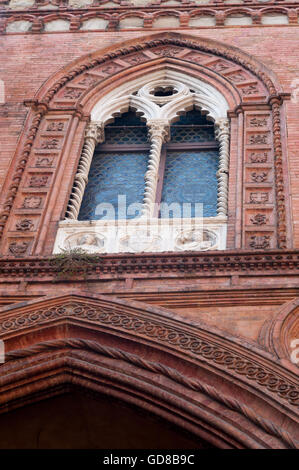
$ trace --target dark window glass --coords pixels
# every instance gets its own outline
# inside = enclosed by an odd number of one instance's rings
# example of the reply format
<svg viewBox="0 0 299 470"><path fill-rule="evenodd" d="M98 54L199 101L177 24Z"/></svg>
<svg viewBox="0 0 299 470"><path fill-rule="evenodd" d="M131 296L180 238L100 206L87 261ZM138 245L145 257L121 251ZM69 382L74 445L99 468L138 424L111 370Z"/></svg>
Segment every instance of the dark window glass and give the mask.
<svg viewBox="0 0 299 470"><path fill-rule="evenodd" d="M195 217L195 203L199 203L203 204L203 217L212 217L217 215L217 179L216 175L219 163L218 145L215 140L213 123L207 120L199 111L193 110L180 117L178 121L171 126L171 139L170 144L166 145L166 158L161 202L169 204L177 203L181 205L184 203L191 203L191 217ZM168 217L168 212L161 204L160 217ZM182 217L184 215L181 208ZM174 216L171 212L170 217ZM187 212L185 216L189 216Z"/></svg>
<svg viewBox="0 0 299 470"><path fill-rule="evenodd" d="M150 146L147 135L147 126L132 112L127 112L105 128L105 143L98 146L92 162L87 184L78 219L83 220L97 220L103 218L113 218L113 213L106 212L97 206L102 203L113 205L116 218L134 218L139 213L127 214L126 208L131 204L143 202L145 184L144 177L147 169ZM203 217L217 216L217 179L216 175L219 163L218 145L215 140L213 123L209 121L198 111L193 110L187 113L171 126L171 139L169 143L163 145L159 173L161 182L157 194L157 202L169 204L178 203L182 209L182 203L191 203L191 217L195 217L195 203L203 203ZM172 213L164 210L161 204L160 217L174 217ZM119 213L119 196L126 196L126 202ZM189 216L182 213L178 215Z"/></svg>
<svg viewBox="0 0 299 470"><path fill-rule="evenodd" d="M211 217L217 215L217 181L216 174L218 166L218 150L197 150L189 151L181 151L177 152L171 151L167 153L163 188L162 195L162 202L169 204L174 203L191 203L191 217L195 217L195 207L194 203L203 203L203 217ZM161 217L167 217L167 213L161 210Z"/></svg>
<svg viewBox="0 0 299 470"><path fill-rule="evenodd" d="M88 183L84 195L78 219L81 220L98 220L102 218L113 218L112 214L108 212L104 212L97 206L102 203L108 203L113 205L116 218L133 218L135 214L126 215L126 208L133 203L142 203L144 192L144 177L147 167L149 152L145 145L149 148L149 143L147 137L147 126L137 118L134 113L130 112L115 119L114 123L108 125L105 129L105 144L97 146L92 162L88 178ZM126 196L126 206L121 208L121 213L119 213L119 196ZM137 150L140 145L144 146L142 150ZM125 145L127 148L122 150Z"/></svg>

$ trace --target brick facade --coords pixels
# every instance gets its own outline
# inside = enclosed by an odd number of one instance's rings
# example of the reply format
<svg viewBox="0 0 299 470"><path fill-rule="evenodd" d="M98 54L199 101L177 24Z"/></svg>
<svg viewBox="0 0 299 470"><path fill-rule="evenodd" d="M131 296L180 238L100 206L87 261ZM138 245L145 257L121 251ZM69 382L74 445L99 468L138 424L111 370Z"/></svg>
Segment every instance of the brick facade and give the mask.
<svg viewBox="0 0 299 470"><path fill-rule="evenodd" d="M0 410L4 412L51 395L57 381L62 390L71 383L104 394L113 388L114 397L151 411L169 422L189 430L191 434L218 447L263 448L293 448L299 446L298 423L298 372L293 349L299 333L298 301L299 230L298 139L299 135L298 2L276 2L270 5L246 1L243 5L214 2L204 5L185 2L169 5L159 2L137 7L126 2L67 5L57 2L23 3L2 1L0 77L4 84L4 95L0 109L1 138L0 159L0 226L1 230L0 291L0 338L5 340L7 359L2 366ZM59 222L64 216L82 148L85 130L93 105L108 91L132 78L164 67L182 70L215 84L228 101L231 124L228 231L227 251L212 252L100 255L96 263L70 277L61 277L51 256ZM115 371L120 365L127 371L132 387ZM101 374L102 360L107 366L105 380L96 380L96 374ZM157 374L162 377L160 385L151 384ZM137 376L144 385L138 392ZM196 413L205 402L206 412ZM22 369L28 367L27 377L22 377Z"/></svg>

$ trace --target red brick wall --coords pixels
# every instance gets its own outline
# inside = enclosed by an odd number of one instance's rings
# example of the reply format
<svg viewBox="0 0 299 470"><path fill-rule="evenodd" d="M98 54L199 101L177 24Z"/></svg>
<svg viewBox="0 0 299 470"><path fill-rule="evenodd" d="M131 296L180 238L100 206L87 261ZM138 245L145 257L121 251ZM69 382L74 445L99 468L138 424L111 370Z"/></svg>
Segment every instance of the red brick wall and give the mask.
<svg viewBox="0 0 299 470"><path fill-rule="evenodd" d="M87 54L108 46L130 39L150 34L149 32L124 31L120 32L97 32L25 34L18 34L2 36L2 47L0 53L0 58L2 69L0 77L5 82L6 103L0 107L0 117L2 141L0 152L0 184L2 185L16 148L27 112L26 108L23 104L24 100L32 99L41 86L48 78L62 67ZM296 51L298 50L299 40L296 26L283 26L281 27L241 27L219 29L213 28L198 31L180 30L180 32L217 40L226 44L235 46L257 58L273 71L280 83L283 92L291 92L293 82L299 75L299 68ZM286 122L287 148L289 160L289 174L291 185L290 198L294 228L294 247L299 247L299 190L298 151L299 121L298 104L294 99L286 102Z"/></svg>

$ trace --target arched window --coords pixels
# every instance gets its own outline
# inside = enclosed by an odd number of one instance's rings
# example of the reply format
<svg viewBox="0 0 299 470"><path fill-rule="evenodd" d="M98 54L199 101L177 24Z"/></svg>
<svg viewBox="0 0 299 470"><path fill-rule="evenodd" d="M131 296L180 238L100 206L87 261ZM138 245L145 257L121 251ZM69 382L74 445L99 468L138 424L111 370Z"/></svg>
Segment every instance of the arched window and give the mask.
<svg viewBox="0 0 299 470"><path fill-rule="evenodd" d="M195 204L202 205L203 217L217 217L217 172L219 164L219 158L218 143L215 138L214 131L214 124L210 121L197 110L192 110L179 118L170 128L170 141L162 145L159 167L154 216L163 218L176 216L183 217L196 217ZM132 111L123 114L105 127L105 142L97 146L94 153L88 177L88 183L83 197L78 220L98 220L102 218L130 219L138 215L133 211L127 210L131 205L142 204L144 193L144 176L147 170L150 145L147 135L147 126ZM189 210L182 210L183 204L189 204ZM108 211L107 206L112 204L113 210ZM119 207L123 201L125 206Z"/></svg>
<svg viewBox="0 0 299 470"><path fill-rule="evenodd" d="M130 90L116 98L107 97L96 105L92 113L92 122L87 127L84 146L66 216L66 222L60 225L56 242L56 247L62 239L65 247L82 246L90 251L109 252L126 252L225 249L226 231L229 133L228 121L225 115L227 108L225 100L218 92L202 82L192 83L192 87L175 80L160 79L148 83L140 88L133 84Z"/></svg>

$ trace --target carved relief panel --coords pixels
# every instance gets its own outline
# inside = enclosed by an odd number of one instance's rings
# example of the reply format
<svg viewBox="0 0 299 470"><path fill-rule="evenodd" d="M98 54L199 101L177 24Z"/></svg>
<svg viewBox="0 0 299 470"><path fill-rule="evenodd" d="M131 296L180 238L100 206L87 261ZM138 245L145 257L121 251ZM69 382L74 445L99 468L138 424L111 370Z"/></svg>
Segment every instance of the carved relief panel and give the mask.
<svg viewBox="0 0 299 470"><path fill-rule="evenodd" d="M245 157L244 172L244 193L245 197L244 212L244 237L247 248L262 249L275 248L275 191L273 186L274 176L272 133L271 129L272 123L270 110L255 110L253 111L245 111L244 116L245 126L244 130L245 134L245 146L244 153Z"/></svg>
<svg viewBox="0 0 299 470"><path fill-rule="evenodd" d="M32 253L43 219L49 197L53 190L53 186L55 182L55 171L61 156L66 136L66 132L70 121L70 116L63 115L48 116L43 116L35 139L34 146L29 157L26 169L23 175L14 205L14 217L11 218L5 244L6 246L5 250L8 255L21 256L25 256Z"/></svg>

